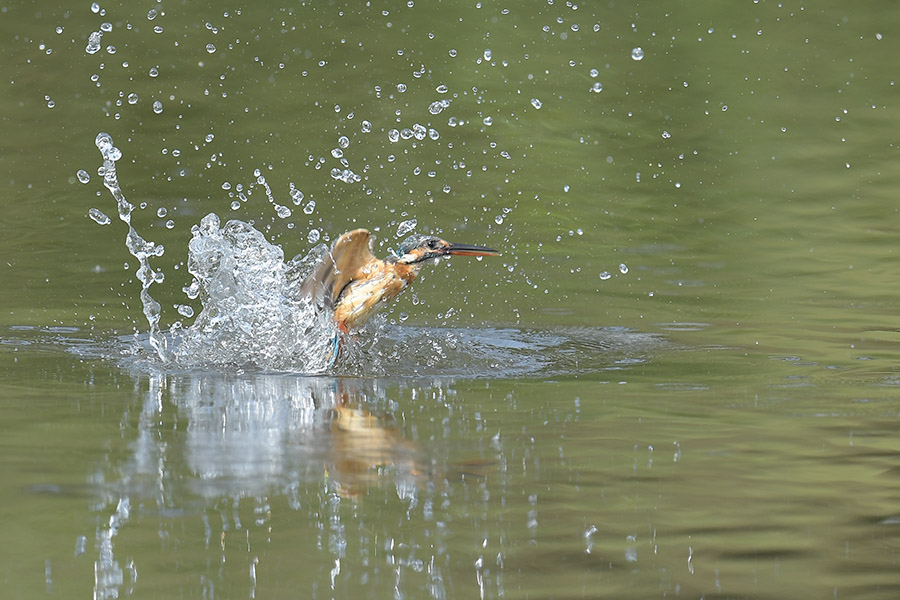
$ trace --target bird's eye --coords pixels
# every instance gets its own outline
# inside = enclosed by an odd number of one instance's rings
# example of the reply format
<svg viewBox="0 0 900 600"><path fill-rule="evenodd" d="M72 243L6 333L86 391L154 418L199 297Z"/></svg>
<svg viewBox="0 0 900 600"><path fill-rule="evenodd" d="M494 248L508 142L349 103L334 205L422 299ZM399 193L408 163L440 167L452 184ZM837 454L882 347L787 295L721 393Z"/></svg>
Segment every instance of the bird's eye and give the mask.
<svg viewBox="0 0 900 600"><path fill-rule="evenodd" d="M429 240L428 245L429 249L438 249L440 244L437 240Z"/></svg>

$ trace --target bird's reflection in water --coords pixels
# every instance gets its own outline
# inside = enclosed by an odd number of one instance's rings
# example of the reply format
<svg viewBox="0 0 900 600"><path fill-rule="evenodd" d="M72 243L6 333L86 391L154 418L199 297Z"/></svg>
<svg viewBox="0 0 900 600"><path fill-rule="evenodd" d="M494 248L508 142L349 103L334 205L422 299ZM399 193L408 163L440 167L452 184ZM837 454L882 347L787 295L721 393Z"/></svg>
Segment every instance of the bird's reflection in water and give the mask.
<svg viewBox="0 0 900 600"><path fill-rule="evenodd" d="M126 412L122 420L123 435L134 438L124 465L120 453L110 453L94 480L106 491L106 499L96 507L104 516L96 532L95 598L116 598L130 577L132 584L137 578L135 561L120 562L114 550L114 539L137 505L144 514L155 505L161 516L190 513L252 497L265 505L268 497L285 496L298 509L319 494L362 502L370 487L394 486L399 499L413 502L423 481L439 468L426 459L416 441L405 437L392 418L393 395L402 393L401 383L393 382L388 388L377 380L341 379L280 374L225 375L216 373L184 374L151 374L138 415ZM236 510L230 527L241 529ZM143 386L148 381L141 376L136 385ZM432 385L444 390L447 381Z"/></svg>
<svg viewBox="0 0 900 600"><path fill-rule="evenodd" d="M417 462L418 451L414 442L405 439L393 424L386 390L375 380L313 378L289 375L257 375L231 378L199 375L186 378L168 378L168 396L175 405L180 428L184 427L184 461L193 490L207 497L238 494L243 496L262 494L294 482L325 479L348 496L358 496L370 483L382 483L385 477L405 488L424 472Z"/></svg>
<svg viewBox="0 0 900 600"><path fill-rule="evenodd" d="M345 391L340 391L338 401L332 412L329 454L325 459L326 473L333 481L340 494L346 497L357 497L364 493L368 484L375 483L388 472L392 472L397 488L415 485L422 476L424 470L417 459L418 449L416 444L403 438L389 418L383 415L375 415L360 406L357 400Z"/></svg>

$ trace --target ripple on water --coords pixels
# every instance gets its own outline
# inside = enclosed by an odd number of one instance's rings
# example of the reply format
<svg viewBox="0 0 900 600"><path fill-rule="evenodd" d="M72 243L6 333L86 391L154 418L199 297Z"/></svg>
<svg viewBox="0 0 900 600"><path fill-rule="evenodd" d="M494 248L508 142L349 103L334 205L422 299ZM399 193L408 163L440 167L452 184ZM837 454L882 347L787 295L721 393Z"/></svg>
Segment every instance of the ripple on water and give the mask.
<svg viewBox="0 0 900 600"><path fill-rule="evenodd" d="M231 220L222 225L218 216L211 213L192 228L187 267L194 280L183 289L189 299L199 299L203 306L190 326L185 327L179 322L162 334L120 337L112 341L66 344L83 356L117 359L136 367L165 370L241 368L246 371L272 371L311 374L325 373L360 376L437 376L502 378L577 374L619 369L641 363L665 342L659 335L636 333L623 328L574 328L546 329L492 328L425 328L389 325L384 314L376 316L361 331L342 338L340 358L334 363L337 330L328 311L315 308L309 298L298 295L299 284L329 250L323 243L285 263L283 249L270 243L263 233L241 220ZM186 319L192 317L193 307L179 304L178 313ZM415 219L399 225L400 231L415 227ZM166 352L153 352L153 347L165 347Z"/></svg>
<svg viewBox="0 0 900 600"><path fill-rule="evenodd" d="M235 333L233 327L240 328L238 319L227 319L212 329L183 330L176 328L165 333L173 359L163 363L151 346L148 334L100 338L78 328L47 329L12 327L0 330L0 344L6 347L27 347L40 352L69 352L81 358L116 361L125 368L152 373L217 372L239 370L247 374L270 372L366 377L441 378L487 378L491 379L565 377L616 371L643 364L668 344L662 337L618 328L568 328L546 329L494 328L435 328L371 323L352 340L336 365L329 369L331 338L318 348L328 361L311 362L303 352L288 353L299 343L296 339L288 342L266 330L254 341L243 331Z"/></svg>
<svg viewBox="0 0 900 600"><path fill-rule="evenodd" d="M710 327L710 324L697 322L673 322L671 323L662 323L658 325L660 329L668 331L699 331Z"/></svg>

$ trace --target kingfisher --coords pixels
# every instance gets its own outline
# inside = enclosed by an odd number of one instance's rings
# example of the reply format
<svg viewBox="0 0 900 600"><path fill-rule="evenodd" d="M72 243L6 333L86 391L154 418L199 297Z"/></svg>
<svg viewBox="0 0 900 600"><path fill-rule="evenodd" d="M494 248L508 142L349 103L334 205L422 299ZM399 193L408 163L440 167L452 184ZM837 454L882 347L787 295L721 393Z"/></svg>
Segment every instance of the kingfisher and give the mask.
<svg viewBox="0 0 900 600"><path fill-rule="evenodd" d="M431 260L454 255L477 256L498 256L501 252L484 246L451 243L435 236L417 234L407 237L384 259L378 259L372 253L374 237L367 229L356 229L340 235L330 250L300 285L300 295L311 298L316 307L332 310L336 326L345 334L359 327L378 309L397 296L414 281L423 266Z"/></svg>

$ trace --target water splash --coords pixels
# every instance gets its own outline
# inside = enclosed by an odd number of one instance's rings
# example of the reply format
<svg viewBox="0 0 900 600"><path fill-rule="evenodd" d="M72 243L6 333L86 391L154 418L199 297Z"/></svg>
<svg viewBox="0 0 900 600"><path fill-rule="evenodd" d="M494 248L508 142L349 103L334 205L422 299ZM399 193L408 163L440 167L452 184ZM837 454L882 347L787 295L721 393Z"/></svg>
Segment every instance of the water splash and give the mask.
<svg viewBox="0 0 900 600"><path fill-rule="evenodd" d="M393 374L428 375L504 376L525 372L568 372L572 367L547 358L568 356L568 338L551 335L545 340L533 332L486 330L474 332L440 329L393 328L384 313L371 320L357 335L340 337L330 310L324 310L299 292L300 284L329 251L325 244L318 244L309 253L285 262L283 250L267 240L265 235L248 223L233 219L222 225L219 216L211 212L193 227L188 249L187 270L194 278L183 290L189 299L203 303L192 325L184 328L178 320L167 333L160 328L160 305L150 295L150 285L164 281L163 273L150 267L149 258L163 255L164 247L142 238L131 225L133 206L125 197L116 178L116 162L123 156L108 133L100 133L95 142L105 161L99 172L117 203L119 218L129 226L125 244L139 263L140 297L150 332L137 339L153 351L131 351L136 361L168 369L225 368L302 373L346 372L365 376ZM586 347L598 349L598 362L610 352L605 340L598 344L591 337ZM194 318L194 308L188 303L175 305L179 318ZM399 236L416 228L415 218L397 224ZM579 366L592 364L584 347L570 354L579 357ZM259 171L256 181L265 188L270 202L274 200ZM304 200L301 192L292 187L292 199ZM600 278L612 277L605 271ZM599 340L608 335L600 331Z"/></svg>
<svg viewBox="0 0 900 600"><path fill-rule="evenodd" d="M186 290L189 296L200 297L203 307L192 326L179 332L171 357L175 365L187 368L224 365L312 373L325 372L333 365L336 330L329 312L316 309L308 298L296 295L301 280L328 250L323 243L308 254L285 263L282 249L270 243L262 233L243 221L231 220L221 227L218 215L210 213L191 229L193 236L189 244L188 270L195 279Z"/></svg>
<svg viewBox="0 0 900 600"><path fill-rule="evenodd" d="M136 275L142 286L140 297L144 314L149 324L149 343L161 360L166 361L168 357L165 337L161 335L159 326L160 314L160 304L150 296L149 289L152 284L164 281L164 274L160 271L154 271L149 262L151 256L161 257L164 253L164 247L141 237L132 226L130 217L135 207L126 198L117 180L116 163L122 156L121 151L115 147L112 138L109 134L101 132L96 136L95 143L103 158L103 164L98 173L103 176L104 186L111 192L117 203L119 217L128 227L128 233L126 237L126 245L131 255L138 259L139 267Z"/></svg>
<svg viewBox="0 0 900 600"><path fill-rule="evenodd" d="M141 284L140 300L149 328L147 340L155 359L167 366L188 368L217 366L232 366L322 374L335 364L338 332L329 312L314 306L308 297L299 297L299 284L329 249L322 243L308 254L285 263L282 249L270 243L261 232L244 222L235 219L221 226L219 217L212 212L191 229L193 236L189 244L188 269L194 280L183 290L190 299L200 299L203 307L190 327L182 328L179 321L166 333L160 328L161 306L150 294L151 285L165 281L164 273L150 266L150 258L164 255L164 247L140 236L130 221L135 207L126 198L117 180L116 163L123 156L108 133L99 133L94 141L103 158L103 164L98 171L117 203L118 216L128 227L125 246L138 261L137 277ZM88 214L99 224L109 224L109 219L96 208ZM190 319L194 308L186 305L175 305L180 316ZM264 177L257 171L257 180L265 189L270 202L276 204Z"/></svg>

